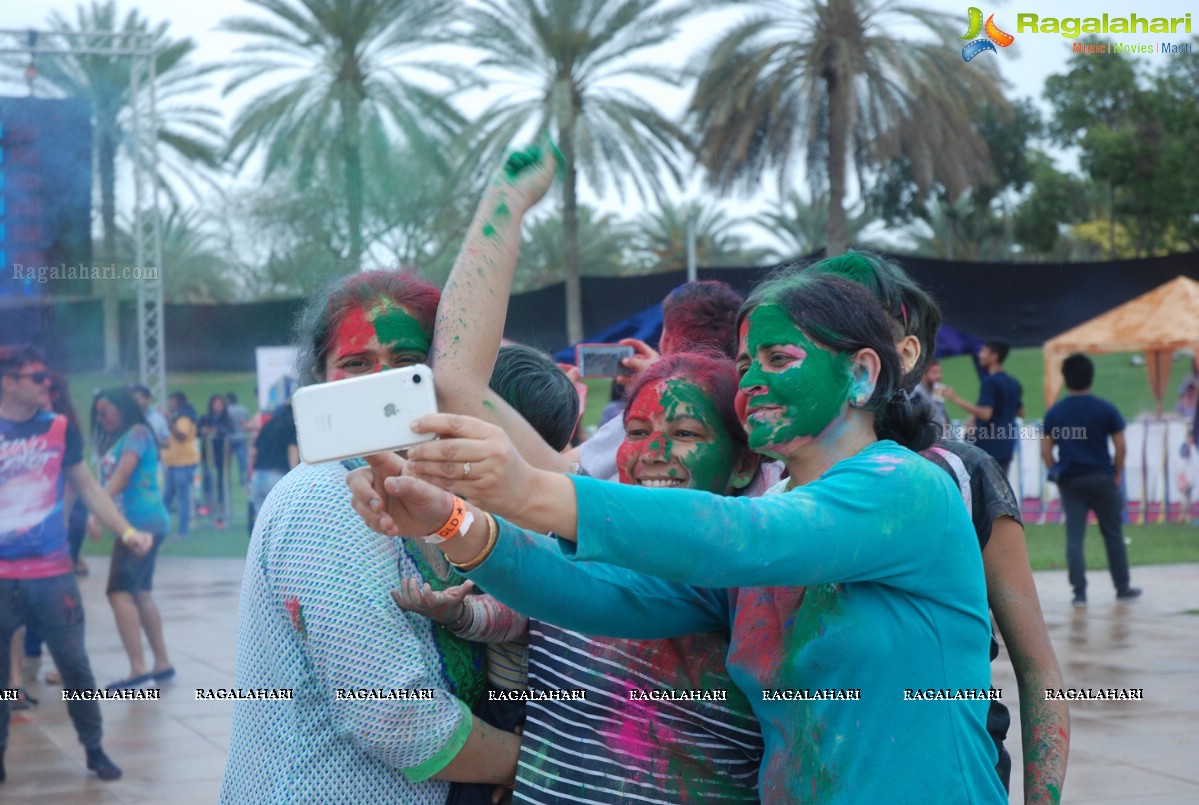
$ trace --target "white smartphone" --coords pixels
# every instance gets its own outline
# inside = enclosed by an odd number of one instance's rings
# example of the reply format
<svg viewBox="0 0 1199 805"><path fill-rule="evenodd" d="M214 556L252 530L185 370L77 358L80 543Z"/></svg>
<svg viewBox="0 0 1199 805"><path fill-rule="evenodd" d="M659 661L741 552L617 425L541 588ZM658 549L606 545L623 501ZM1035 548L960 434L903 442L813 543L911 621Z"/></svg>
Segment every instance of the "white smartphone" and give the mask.
<svg viewBox="0 0 1199 805"><path fill-rule="evenodd" d="M418 365L300 388L292 397L300 458L310 464L345 459L404 448L435 438L434 434L416 434L410 428L410 422L423 415L437 412L432 370L427 365Z"/></svg>

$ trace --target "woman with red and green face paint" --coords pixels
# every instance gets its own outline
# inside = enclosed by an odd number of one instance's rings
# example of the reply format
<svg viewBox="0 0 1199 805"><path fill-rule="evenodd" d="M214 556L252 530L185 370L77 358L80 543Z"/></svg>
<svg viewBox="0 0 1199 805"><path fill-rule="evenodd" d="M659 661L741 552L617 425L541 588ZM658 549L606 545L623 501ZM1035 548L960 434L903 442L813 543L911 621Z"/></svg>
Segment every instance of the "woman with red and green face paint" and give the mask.
<svg viewBox="0 0 1199 805"><path fill-rule="evenodd" d="M517 802L756 803L762 747L760 730L747 698L730 680L725 662L729 644L728 629L652 640L592 637L536 619L529 621L529 689L585 689L584 699L564 701L529 701L515 796ZM627 436L619 449L620 483L647 488L684 488L734 496L748 485L759 464L749 449L732 405L737 381L734 364L725 358L683 353L666 357L645 371L633 385L624 415ZM555 573L563 585L578 574L576 567L564 561ZM654 700L661 691L694 695L691 699Z"/></svg>
<svg viewBox="0 0 1199 805"><path fill-rule="evenodd" d="M993 747L985 728L990 681L987 608L981 560L958 492L944 472L876 430L928 439L931 433L901 389L902 372L886 314L864 289L838 278L787 276L759 287L746 303L740 391L750 445L786 462L790 476L772 495L753 499L704 495L695 490L614 485L532 469L474 419L441 415L424 417L417 426L447 437L412 450L409 477L387 479L386 513L400 534L424 534L453 506L453 492L464 493L479 524L440 547L477 582L516 609L586 633L645 638L729 628L732 636L727 663L733 681L750 697L766 741L758 792L765 803L903 801L998 803L1007 800L993 767ZM462 461L504 463L481 487L462 477ZM592 581L560 584L553 572L567 555ZM555 533L558 542L532 532Z"/></svg>
<svg viewBox="0 0 1199 805"><path fill-rule="evenodd" d="M296 466L274 486L259 513L248 554L239 616L236 685L242 689L291 688L296 696L266 708L254 701L236 702L221 801L386 801L425 805L443 805L449 796L472 796L454 802L489 802L492 785L512 782L520 737L485 725L470 713L485 684L481 652L427 619L400 611L388 596L406 578L449 584L461 583L456 576L442 582L419 550L369 531L352 509L345 479L351 463ZM329 382L427 361L439 294L436 287L401 272L377 271L354 274L313 300L300 323L300 363L304 382ZM423 695L355 696L364 691L423 691ZM451 782L489 784L484 786L451 786Z"/></svg>

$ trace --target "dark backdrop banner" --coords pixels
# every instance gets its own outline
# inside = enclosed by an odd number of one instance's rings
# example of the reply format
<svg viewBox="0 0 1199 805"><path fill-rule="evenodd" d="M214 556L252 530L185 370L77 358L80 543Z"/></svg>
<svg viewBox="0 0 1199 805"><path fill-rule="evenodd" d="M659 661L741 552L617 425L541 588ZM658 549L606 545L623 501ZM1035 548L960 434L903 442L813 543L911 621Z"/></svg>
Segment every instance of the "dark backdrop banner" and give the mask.
<svg viewBox="0 0 1199 805"><path fill-rule="evenodd" d="M939 300L946 323L968 336L1004 338L1019 347L1040 346L1045 340L1181 275L1199 280L1199 252L1140 260L1096 263L966 263L906 257L895 259ZM294 319L304 300L282 300L249 304L203 305L167 305L164 312L168 371L253 371L255 347L290 343ZM99 300L69 302L44 298L0 308L0 343L31 341L45 348L54 366L73 371L95 371L102 365L102 331ZM631 277L583 278L583 309L586 335L592 336L661 301L669 291L686 280L682 271ZM561 284L511 297L505 337L552 351L566 347L564 288ZM776 267L698 269L700 279L721 279L744 293L769 275ZM132 302L121 309L122 362L126 367L137 368L137 335Z"/></svg>
<svg viewBox="0 0 1199 805"><path fill-rule="evenodd" d="M909 257L893 257L939 301L945 322L963 333L982 338L1001 338L1019 347L1039 346L1046 340L1181 275L1199 280L1199 252L1147 259L1093 263L965 263ZM684 271L635 277L583 279L585 334L596 334L661 299L686 279ZM554 351L568 345L565 332L564 287L559 285L512 297L506 336ZM721 279L744 293L770 274L775 267L698 269L699 279Z"/></svg>

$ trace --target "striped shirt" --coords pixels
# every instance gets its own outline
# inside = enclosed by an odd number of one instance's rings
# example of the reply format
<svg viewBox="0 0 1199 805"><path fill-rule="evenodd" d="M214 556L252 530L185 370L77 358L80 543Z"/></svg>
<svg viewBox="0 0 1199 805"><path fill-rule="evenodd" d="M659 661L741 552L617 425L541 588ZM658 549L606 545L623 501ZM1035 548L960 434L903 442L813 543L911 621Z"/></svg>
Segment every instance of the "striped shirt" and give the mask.
<svg viewBox="0 0 1199 805"><path fill-rule="evenodd" d="M728 649L727 636L713 633L662 640L629 640L588 637L538 621L530 621L530 691L585 691L585 699L529 700L514 801L524 803L757 803L757 779L763 746L758 724L744 695L730 681L723 661ZM664 695L698 695L709 692L708 700L661 701L649 697Z"/></svg>

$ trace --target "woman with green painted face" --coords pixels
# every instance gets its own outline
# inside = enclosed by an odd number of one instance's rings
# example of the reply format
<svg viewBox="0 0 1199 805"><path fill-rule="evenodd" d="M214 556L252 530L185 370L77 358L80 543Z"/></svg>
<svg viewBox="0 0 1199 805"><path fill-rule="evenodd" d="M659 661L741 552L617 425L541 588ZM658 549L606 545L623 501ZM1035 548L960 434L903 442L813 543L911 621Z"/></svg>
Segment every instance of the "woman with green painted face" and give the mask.
<svg viewBox="0 0 1199 805"><path fill-rule="evenodd" d="M236 701L221 802L386 802L419 805L490 803L493 785L512 783L520 737L491 727L471 715L485 685L481 652L425 618L396 609L389 593L407 578L438 584L459 584L461 578L439 574L419 548L370 532L352 509L345 482L350 462L297 466L272 488L258 516L248 552L239 616L235 686L245 690L290 689L294 695L282 701ZM333 382L426 361L440 292L425 282L402 272L378 271L353 274L314 300L300 321L300 364L304 383Z"/></svg>
<svg viewBox="0 0 1199 805"><path fill-rule="evenodd" d="M440 415L420 419L417 426L444 436L413 451L409 467L414 476L386 480L388 524L402 534L421 535L447 515L455 492L464 494L479 525L441 545L448 559L471 568L470 577L516 609L586 633L648 638L728 627L732 634L727 663L733 680L751 698L767 746L758 788L763 802L1003 802L1006 798L992 767L993 746L984 730L990 681L986 600L981 561L959 493L943 471L875 429L925 447L934 434L900 389L902 373L886 315L864 289L836 277L787 277L760 286L745 304L739 360L741 408L751 447L785 462L791 476L764 498L706 496L693 490L624 486L533 470L490 427L469 418ZM566 554L592 581L560 586L552 572ZM461 472L464 461L502 464L482 485ZM501 515L493 535L489 511ZM532 532L556 533L557 542Z"/></svg>
<svg viewBox="0 0 1199 805"><path fill-rule="evenodd" d="M1024 801L1053 804L1061 800L1068 760L1070 721L1067 702L1045 701L1041 691L1064 687L1061 670L1047 632L1029 562L1019 502L1004 471L990 455L972 444L941 438L921 454L947 472L958 486L972 521L983 560L990 610L1012 664L1019 695ZM941 315L934 300L898 265L876 254L853 251L806 266L803 271L838 275L865 287L882 305L891 320L893 337L906 374L904 384L910 391L921 381L932 358ZM1003 745L1012 719L1002 701L991 701L986 725L995 743L996 772L1007 789L1013 761ZM997 640L991 638L990 656L993 662L999 653Z"/></svg>

